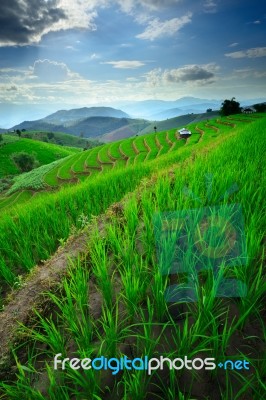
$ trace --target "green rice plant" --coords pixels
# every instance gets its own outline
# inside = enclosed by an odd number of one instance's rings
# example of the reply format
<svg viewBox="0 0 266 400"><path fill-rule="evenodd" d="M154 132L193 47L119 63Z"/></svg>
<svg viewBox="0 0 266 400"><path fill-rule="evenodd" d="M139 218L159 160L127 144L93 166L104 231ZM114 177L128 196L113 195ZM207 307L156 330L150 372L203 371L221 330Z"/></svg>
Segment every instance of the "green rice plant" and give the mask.
<svg viewBox="0 0 266 400"><path fill-rule="evenodd" d="M112 306L113 296L113 288L110 267L109 259L106 250L106 240L102 239L97 235L93 239L90 255L91 259L91 265L92 271L97 281L97 284L103 296L104 302L110 307Z"/></svg>
<svg viewBox="0 0 266 400"><path fill-rule="evenodd" d="M136 255L132 260L130 268L120 268L121 278L123 285L123 292L120 294L123 298L127 308L129 319L131 322L138 311L139 306L140 307L141 303L145 301L147 290L150 284L150 278L148 268L144 261Z"/></svg>
<svg viewBox="0 0 266 400"><path fill-rule="evenodd" d="M116 168L125 168L127 164L127 161L124 159L118 159L115 161L114 168L118 169Z"/></svg>
<svg viewBox="0 0 266 400"><path fill-rule="evenodd" d="M138 156L137 154L134 160L134 165L136 165L144 162L148 153L141 152L140 154L139 152Z"/></svg>
<svg viewBox="0 0 266 400"><path fill-rule="evenodd" d="M134 158L135 156L136 155L132 146L133 141L134 143L135 138L132 138L127 140L121 141L120 146L120 147L122 151L126 156L130 158Z"/></svg>
<svg viewBox="0 0 266 400"><path fill-rule="evenodd" d="M66 397L58 398L61 400L65 399L72 398L76 400L83 400L85 395L88 399L96 400L102 400L102 395L100 387L100 375L98 371L91 370L86 370L81 374L79 370L74 370L68 367L65 374L67 381L64 388L66 392ZM88 355L86 353L86 358Z"/></svg>
<svg viewBox="0 0 266 400"><path fill-rule="evenodd" d="M193 145L197 144L200 138L200 134L196 133L192 133L192 134L188 139L186 145L192 146Z"/></svg>
<svg viewBox="0 0 266 400"><path fill-rule="evenodd" d="M33 189L37 190L45 188L45 175L54 168L59 165L66 161L66 158L55 161L55 162L45 165L31 171L21 174L15 178L14 177L14 182L10 189L8 190L7 195L9 195L15 192L16 191L26 189ZM71 157L73 156L68 156Z"/></svg>
<svg viewBox="0 0 266 400"><path fill-rule="evenodd" d="M0 205L0 209L9 208L10 208L17 205L24 201L26 201L32 198L33 194L31 191L27 190L24 190L20 192L16 192L12 195L6 198L2 201Z"/></svg>
<svg viewBox="0 0 266 400"><path fill-rule="evenodd" d="M108 153L108 151L109 145L104 145L99 148L98 156L98 160L102 163L112 163L112 161L109 156Z"/></svg>
<svg viewBox="0 0 266 400"><path fill-rule="evenodd" d="M136 138L135 137L134 143L139 152L142 152L147 153L147 150L144 144L144 142L145 136L140 136Z"/></svg>
<svg viewBox="0 0 266 400"><path fill-rule="evenodd" d="M57 172L57 178L60 180L68 180L73 178L73 175L71 171L71 167L80 156L80 154L78 154L71 157L65 162L61 165Z"/></svg>
<svg viewBox="0 0 266 400"><path fill-rule="evenodd" d="M147 394L147 390L148 380L143 373L143 371L139 371L131 372L126 371L123 375L123 379L118 384L118 388L122 387L123 393L123 399L125 400L140 399L138 400L146 399Z"/></svg>
<svg viewBox="0 0 266 400"><path fill-rule="evenodd" d="M78 159L72 164L71 169L75 174L84 172L85 170L85 162L88 156L88 151L83 151Z"/></svg>
<svg viewBox="0 0 266 400"><path fill-rule="evenodd" d="M124 142L125 141L116 141L112 143L109 146L109 152L112 157L117 158L121 158L121 154L119 150L119 148L120 144Z"/></svg>
<svg viewBox="0 0 266 400"><path fill-rule="evenodd" d="M20 398L23 399L41 400L45 400L45 397L38 391L32 387L32 378L37 372L34 367L31 363L30 357L29 356L28 366L24 366L19 362L17 357L15 356L16 365L18 370L17 375L17 381L13 384L2 382L0 382L0 388L4 391L6 396L10 399L16 400Z"/></svg>
<svg viewBox="0 0 266 400"><path fill-rule="evenodd" d="M91 166L100 168L100 165L98 161L98 154L102 146L101 146L94 148L88 152L88 154L85 163L88 168Z"/></svg>
<svg viewBox="0 0 266 400"><path fill-rule="evenodd" d="M166 132L159 132L157 135L158 140L162 147L161 152L160 150L160 155L167 153L170 150L171 146L167 141L166 138Z"/></svg>
<svg viewBox="0 0 266 400"><path fill-rule="evenodd" d="M0 283L2 280L2 283L5 282L12 287L15 284L16 280L16 276L10 269L6 267L6 265L3 260L0 260Z"/></svg>
<svg viewBox="0 0 266 400"><path fill-rule="evenodd" d="M96 334L100 342L99 348L97 350L99 356L103 354L107 357L119 357L119 350L118 345L126 339L129 335L129 326L126 325L125 320L125 316L121 315L117 301L112 308L105 304L103 305L102 312L102 316L99 321L100 327L96 330Z"/></svg>
<svg viewBox="0 0 266 400"><path fill-rule="evenodd" d="M66 337L64 335L56 325L52 319L52 317L48 318L43 317L36 309L35 313L38 318L39 326L33 329L29 328L22 324L20 324L21 328L21 332L30 336L31 340L42 343L46 344L50 350L46 350L51 354L55 354L60 353L65 354Z"/></svg>
<svg viewBox="0 0 266 400"><path fill-rule="evenodd" d="M126 221L127 229L129 237L130 236L133 238L139 222L139 208L136 196L135 197L134 194L130 197L130 200L125 203L124 210L123 210Z"/></svg>
<svg viewBox="0 0 266 400"><path fill-rule="evenodd" d="M50 293L49 296L60 312L60 316L61 322L67 331L71 333L71 337L77 342L78 349L82 349L85 343L89 346L92 336L92 324L89 315L89 296L87 287L89 279L89 274L87 269L82 265L80 260L78 259L76 263L71 265L68 276L62 283L64 296Z"/></svg>

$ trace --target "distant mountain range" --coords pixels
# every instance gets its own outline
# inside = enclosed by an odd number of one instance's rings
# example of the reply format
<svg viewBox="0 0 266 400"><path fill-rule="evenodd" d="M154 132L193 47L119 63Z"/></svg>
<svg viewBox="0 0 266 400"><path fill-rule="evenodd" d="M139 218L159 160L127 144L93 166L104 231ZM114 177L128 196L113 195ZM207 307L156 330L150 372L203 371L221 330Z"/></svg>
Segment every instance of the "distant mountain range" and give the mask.
<svg viewBox="0 0 266 400"><path fill-rule="evenodd" d="M117 106L121 108L130 115L135 118L142 118L150 120L158 121L179 116L186 114L192 113L196 114L201 113L205 113L207 109L220 110L223 99L205 99L188 96L173 101L155 100L149 100L134 102L129 102L125 104L117 103ZM241 101L237 99L236 100L240 102L241 106L245 106L263 102L266 100L258 97L257 99L253 99Z"/></svg>
<svg viewBox="0 0 266 400"><path fill-rule="evenodd" d="M68 121L76 120L95 116L121 118L139 118L153 121L157 121L190 113L203 113L209 108L216 110L220 109L223 99L206 99L187 96L173 101L157 100L132 101L114 102L111 104L94 104L93 107L85 107L79 108L74 104L68 106L69 110L61 110L63 105L49 104L28 104L0 103L0 128L10 129L13 125L18 125L23 121L39 121L61 125L66 125ZM241 106L247 106L259 103L265 102L266 98L258 98L243 100L237 98Z"/></svg>
<svg viewBox="0 0 266 400"><path fill-rule="evenodd" d="M94 107L88 108L84 107L79 109L63 110L58 111L41 119L33 121L25 121L11 128L13 130L20 130L60 132L68 133L77 136L89 138L97 138L117 130L127 130L126 137L137 133L149 125L150 121L129 118L128 114L120 110L109 107Z"/></svg>
<svg viewBox="0 0 266 400"><path fill-rule="evenodd" d="M40 120L44 122L57 125L63 125L68 126L75 125L77 121L92 117L101 117L124 118L130 118L130 116L124 112L120 110L109 107L85 107L81 108L68 110L60 110Z"/></svg>
<svg viewBox="0 0 266 400"><path fill-rule="evenodd" d="M155 124L158 125L159 121L172 120L166 126L171 125L175 118L182 116L191 116L185 119L192 120L196 118L201 118L200 115L205 114L207 109L218 112L221 106L222 100L209 100L192 97L184 97L174 101L150 100L131 102L127 102L117 107L123 107L123 112L121 109L110 107L89 107L75 108L67 110L59 110L43 118L30 121L25 121L14 126L10 129L14 130L18 129L23 130L53 132L62 132L86 138L95 138L106 141L115 140L153 130ZM266 100L264 99L253 99L239 103L243 106L255 104Z"/></svg>

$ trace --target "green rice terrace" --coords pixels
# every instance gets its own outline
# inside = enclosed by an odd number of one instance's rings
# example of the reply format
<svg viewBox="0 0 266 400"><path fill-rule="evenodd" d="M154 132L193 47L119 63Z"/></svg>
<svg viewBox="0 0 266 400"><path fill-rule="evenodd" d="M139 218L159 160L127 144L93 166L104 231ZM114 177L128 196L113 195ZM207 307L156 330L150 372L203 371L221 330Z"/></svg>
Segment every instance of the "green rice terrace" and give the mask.
<svg viewBox="0 0 266 400"><path fill-rule="evenodd" d="M262 355L265 348L265 280L266 172L266 114L256 114L215 118L186 125L193 134L185 139L179 137L178 128L133 137L70 154L15 177L11 186L0 196L0 282L1 286L0 315L0 399L10 400L94 400L262 400L265 394L265 359ZM113 358L109 368L80 368L80 360L100 358ZM124 357L136 360L134 369L123 367L115 362ZM163 368L154 360L150 369L144 367L144 357L148 359L166 357ZM208 358L212 358L214 367L209 370L197 366ZM193 369L179 367L185 359L196 365ZM247 368L240 368L238 359L244 361ZM179 358L175 365L170 361Z"/></svg>
<svg viewBox="0 0 266 400"><path fill-rule="evenodd" d="M24 138L20 138L6 134L2 136L4 143L0 142L0 178L1 178L7 175L14 175L19 173L19 170L16 166L12 161L10 157L12 154L23 151L27 153L36 155L36 158L40 165L45 165L67 156L72 155L80 151L80 149L58 146L59 145L45 143Z"/></svg>
<svg viewBox="0 0 266 400"><path fill-rule="evenodd" d="M87 151L80 152L76 149L66 148L45 143L41 143L26 139L22 139L0 149L1 155L1 175L18 173L17 169L8 157L11 152L25 150L30 153L37 152L42 167L16 177L12 186L0 198L0 210L20 203L24 200L28 200L34 195L58 189L62 186L80 182L99 174L122 167L135 166L141 163L157 159L164 154L170 154L184 147L189 148L201 142L206 143L225 133L230 129L252 121L258 116L251 118L240 116L234 119L222 118L190 124L189 128L192 133L191 137L186 139L180 138L177 128L156 133L151 133L99 146Z"/></svg>

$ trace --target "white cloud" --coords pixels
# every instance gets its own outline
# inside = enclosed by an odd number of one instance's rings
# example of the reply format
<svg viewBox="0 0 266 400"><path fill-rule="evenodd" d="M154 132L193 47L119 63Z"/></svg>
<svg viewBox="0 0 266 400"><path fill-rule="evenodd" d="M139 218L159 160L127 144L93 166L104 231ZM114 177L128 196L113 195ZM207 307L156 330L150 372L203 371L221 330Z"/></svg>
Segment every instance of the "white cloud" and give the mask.
<svg viewBox="0 0 266 400"><path fill-rule="evenodd" d="M227 47L234 47L238 46L239 43L235 42L233 43L232 43Z"/></svg>
<svg viewBox="0 0 266 400"><path fill-rule="evenodd" d="M117 2L120 6L123 12L130 13L135 9L139 9L141 7L145 9L145 8L151 11L154 10L159 10L165 7L172 7L176 5L182 1L180 0L117 0Z"/></svg>
<svg viewBox="0 0 266 400"><path fill-rule="evenodd" d="M261 24L261 21L260 20L256 20L252 22L255 24Z"/></svg>
<svg viewBox="0 0 266 400"><path fill-rule="evenodd" d="M146 74L146 78L148 83L152 86L156 86L165 85L176 83L193 83L198 85L202 85L206 84L213 83L215 78L215 73L219 70L219 66L213 63L202 65L186 65L182 67L174 69L167 69L163 70L160 68L155 69Z"/></svg>
<svg viewBox="0 0 266 400"><path fill-rule="evenodd" d="M140 61L134 60L136 61L123 60L119 60L121 61L113 61L103 62L103 64L109 64L113 66L114 68L125 69L135 69L145 65L146 64Z"/></svg>
<svg viewBox="0 0 266 400"><path fill-rule="evenodd" d="M74 79L78 77L78 74L74 73L70 71L66 64L53 61L46 59L42 60L36 60L32 68L31 66L32 77L38 78L40 80L44 82L61 82L70 79Z"/></svg>
<svg viewBox="0 0 266 400"><path fill-rule="evenodd" d="M212 0L205 0L204 5L203 3L203 8L205 13L216 13L217 9L217 4Z"/></svg>
<svg viewBox="0 0 266 400"><path fill-rule="evenodd" d="M179 18L174 18L169 20L161 21L157 18L150 20L147 27L143 33L137 35L136 37L140 39L149 40L153 41L153 40L158 38L167 36L171 36L178 32L182 28L186 25L191 22L192 13L189 12L185 15Z"/></svg>
<svg viewBox="0 0 266 400"><path fill-rule="evenodd" d="M96 53L92 53L90 56L90 60L93 60L101 58L100 57L100 55Z"/></svg>
<svg viewBox="0 0 266 400"><path fill-rule="evenodd" d="M259 47L257 48L253 48L246 50L229 53L226 53L225 56L228 57L236 59L241 58L255 58L262 57L266 56L266 47Z"/></svg>

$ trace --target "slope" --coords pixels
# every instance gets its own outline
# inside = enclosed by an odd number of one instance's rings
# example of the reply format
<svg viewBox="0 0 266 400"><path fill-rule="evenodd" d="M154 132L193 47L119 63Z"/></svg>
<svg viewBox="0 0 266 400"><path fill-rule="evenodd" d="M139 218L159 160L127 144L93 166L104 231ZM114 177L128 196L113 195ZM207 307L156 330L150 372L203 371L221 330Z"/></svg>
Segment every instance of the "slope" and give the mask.
<svg viewBox="0 0 266 400"><path fill-rule="evenodd" d="M0 146L0 178L9 175L16 175L20 172L17 167L14 163L11 158L13 154L22 151L35 156L39 164L39 165L43 165L48 164L54 161L70 155L76 153L77 149L66 148L54 144L50 144L31 140L30 139L22 138L18 140L12 136L7 135L3 135L4 140Z"/></svg>
<svg viewBox="0 0 266 400"><path fill-rule="evenodd" d="M263 344L262 309L265 284L262 278L262 237L265 226L265 211L262 206L265 196L266 178L263 166L266 144L264 135L265 119L251 125L245 123L214 140L197 144L197 153L187 146L177 153L168 154L138 169L138 179L141 171L146 170L142 177L155 172L150 179L144 179L135 191L108 209L106 213L89 221L93 207L83 211L84 232L69 239L69 243L46 265L37 267L4 310L2 321L2 376L10 380L1 385L4 394L11 399L26 398L43 400L47 398L74 398L80 400L84 398L146 398L146 394L159 399L174 398L196 398L200 386L202 399L241 398L243 393L246 400L264 398L263 365L260 361ZM198 253L189 254L190 268L172 271L172 276L163 275L156 249L156 226L153 218L159 214L166 223L159 230L162 243L166 243L179 228L184 238L184 216L194 216L196 211L209 209L210 215L219 215L220 223L226 217L242 236L243 228L234 217L235 206L238 202L242 206L249 257L245 265L234 262L230 268L222 263L218 279L209 256L205 270L194 270L192 261L198 260ZM210 372L203 369L200 373L183 368L153 368L151 375L139 367L129 372L124 368L116 375L113 363L109 371L79 370L72 368L53 370L54 355L83 358L110 357L133 359L146 356L150 358L161 355L174 360L176 356L180 357L198 361L210 356L215 362L215 369ZM83 188L90 201L97 195L104 201L119 190L121 198L127 179L127 194L137 183L132 184L136 171L129 169L101 177L88 195L88 184ZM247 288L245 296L219 296L217 289L222 272L224 279L241 281ZM188 281L194 299L171 301L165 295L167 286L177 282L180 288L188 287L184 273L193 278ZM251 370L239 375L239 367L227 374L219 365L227 360L239 360L240 355L252 365ZM17 343L16 360L7 357L10 343ZM69 201L65 210L65 218L72 218L75 208ZM229 251L234 244L234 230L229 225ZM195 247L206 244L206 236L202 239L196 234ZM196 233L207 225L204 217L202 225L192 225ZM49 209L60 211L59 203L50 202ZM17 363L17 377L12 376L11 365ZM39 303L39 312L32 317L32 307ZM254 197L254 182L261 182ZM15 319L23 323L18 331ZM236 182L238 186L237 193L231 190ZM71 249L71 262L66 263ZM41 297L44 289L47 298ZM184 157L177 157L183 151ZM46 308L44 301L49 302Z"/></svg>

